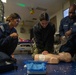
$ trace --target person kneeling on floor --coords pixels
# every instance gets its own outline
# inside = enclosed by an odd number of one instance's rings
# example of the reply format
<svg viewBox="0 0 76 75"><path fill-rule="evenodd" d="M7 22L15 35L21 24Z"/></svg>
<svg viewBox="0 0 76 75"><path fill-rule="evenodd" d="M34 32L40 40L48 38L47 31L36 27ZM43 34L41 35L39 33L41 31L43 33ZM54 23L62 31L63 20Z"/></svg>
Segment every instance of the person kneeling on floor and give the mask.
<svg viewBox="0 0 76 75"><path fill-rule="evenodd" d="M18 36L17 32L15 28L19 23L21 19L21 17L16 13L12 13L14 14L11 14L7 17L6 22L8 23L0 23L0 52L3 52L9 56L11 57L13 56L11 56L15 49L18 43Z"/></svg>

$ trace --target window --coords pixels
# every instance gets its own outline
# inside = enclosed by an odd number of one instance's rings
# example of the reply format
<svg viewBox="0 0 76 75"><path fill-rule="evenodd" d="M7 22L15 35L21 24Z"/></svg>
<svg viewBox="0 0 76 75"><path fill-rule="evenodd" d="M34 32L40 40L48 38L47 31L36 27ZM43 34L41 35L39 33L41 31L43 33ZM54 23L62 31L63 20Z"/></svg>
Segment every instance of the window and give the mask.
<svg viewBox="0 0 76 75"><path fill-rule="evenodd" d="M63 17L65 17L69 15L69 8L63 11Z"/></svg>
<svg viewBox="0 0 76 75"><path fill-rule="evenodd" d="M0 0L4 3L6 3L8 1L6 0Z"/></svg>

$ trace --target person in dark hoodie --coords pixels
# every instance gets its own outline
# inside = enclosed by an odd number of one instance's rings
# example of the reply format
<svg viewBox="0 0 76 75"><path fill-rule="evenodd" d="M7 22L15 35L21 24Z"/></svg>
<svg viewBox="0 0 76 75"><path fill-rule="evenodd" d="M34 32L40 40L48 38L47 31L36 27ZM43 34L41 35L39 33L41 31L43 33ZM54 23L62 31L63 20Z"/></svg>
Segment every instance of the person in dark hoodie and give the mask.
<svg viewBox="0 0 76 75"><path fill-rule="evenodd" d="M54 52L53 46L54 44L54 37L55 29L53 25L49 20L49 15L45 12L44 12L40 14L39 20L40 20L37 24L33 26L33 31L34 39L36 46L36 47L33 53L33 57L35 54L45 53L43 54L52 53Z"/></svg>
<svg viewBox="0 0 76 75"><path fill-rule="evenodd" d="M21 18L17 13L13 13L11 14L6 18L6 22L8 23L0 23L0 52L3 52L11 57L11 56L13 53L18 43L18 37L17 30L15 28L19 23L21 19Z"/></svg>

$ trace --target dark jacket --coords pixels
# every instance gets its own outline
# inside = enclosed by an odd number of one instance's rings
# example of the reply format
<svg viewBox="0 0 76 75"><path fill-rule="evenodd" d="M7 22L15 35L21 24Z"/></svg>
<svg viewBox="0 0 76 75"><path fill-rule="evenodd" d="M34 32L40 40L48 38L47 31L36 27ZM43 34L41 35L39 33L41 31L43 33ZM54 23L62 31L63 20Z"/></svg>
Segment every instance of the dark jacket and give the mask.
<svg viewBox="0 0 76 75"><path fill-rule="evenodd" d="M54 34L55 32L53 27L51 23L48 24L46 28L41 28L43 27L39 24L41 23L36 24L33 28L34 37L36 44L36 45L39 51L40 49L41 53L42 51L47 50L49 52L53 52L53 51L52 48L53 50L54 38Z"/></svg>
<svg viewBox="0 0 76 75"><path fill-rule="evenodd" d="M15 28L10 29L8 24L6 23L7 24L3 23L1 24L0 25L0 51L7 53L9 55L11 55L14 51L16 47L18 42L18 38L14 38L10 37L10 34L15 32L16 34L17 32Z"/></svg>
<svg viewBox="0 0 76 75"><path fill-rule="evenodd" d="M66 17L61 20L59 30L60 36L64 36L66 31L69 31L67 30L72 29L72 34L70 35L75 35L76 33L76 18L73 19L75 20L71 20L68 15L67 17Z"/></svg>
<svg viewBox="0 0 76 75"><path fill-rule="evenodd" d="M59 51L60 52L69 52L73 57L76 52L76 16L72 21L69 17L69 16L66 17L61 20L59 31L60 35L60 36L64 36L66 34L64 33L71 29L72 31L72 32L68 39L67 40L66 44L62 45Z"/></svg>

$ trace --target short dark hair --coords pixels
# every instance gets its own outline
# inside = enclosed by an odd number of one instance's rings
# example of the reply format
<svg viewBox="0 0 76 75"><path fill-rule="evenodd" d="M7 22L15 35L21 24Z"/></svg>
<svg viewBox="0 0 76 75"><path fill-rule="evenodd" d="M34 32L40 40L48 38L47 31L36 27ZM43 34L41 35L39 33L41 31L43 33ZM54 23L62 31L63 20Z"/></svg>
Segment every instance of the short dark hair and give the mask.
<svg viewBox="0 0 76 75"><path fill-rule="evenodd" d="M45 12L41 13L41 14L39 18L40 21L44 20L49 21L49 15Z"/></svg>
<svg viewBox="0 0 76 75"><path fill-rule="evenodd" d="M72 8L75 12L76 10L76 4L72 4L73 5L70 5L69 9Z"/></svg>

